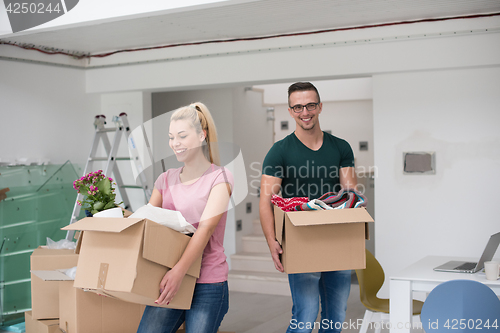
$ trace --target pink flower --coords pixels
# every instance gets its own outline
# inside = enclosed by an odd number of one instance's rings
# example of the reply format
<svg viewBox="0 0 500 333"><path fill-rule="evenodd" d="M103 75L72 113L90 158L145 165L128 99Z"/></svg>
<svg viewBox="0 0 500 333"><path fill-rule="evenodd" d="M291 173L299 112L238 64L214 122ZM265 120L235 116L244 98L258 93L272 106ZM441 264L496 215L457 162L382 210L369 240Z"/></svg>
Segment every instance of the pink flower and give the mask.
<svg viewBox="0 0 500 333"><path fill-rule="evenodd" d="M112 181L114 180L110 177L108 178L111 183Z"/></svg>

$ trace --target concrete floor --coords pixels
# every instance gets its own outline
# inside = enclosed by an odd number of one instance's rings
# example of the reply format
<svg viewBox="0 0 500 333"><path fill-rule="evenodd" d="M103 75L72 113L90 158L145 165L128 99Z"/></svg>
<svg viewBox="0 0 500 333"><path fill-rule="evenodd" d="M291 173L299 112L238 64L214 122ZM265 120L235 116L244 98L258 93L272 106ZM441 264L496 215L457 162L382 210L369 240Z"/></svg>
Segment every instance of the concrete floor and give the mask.
<svg viewBox="0 0 500 333"><path fill-rule="evenodd" d="M220 330L223 331L241 333L284 333L288 327L291 317L292 302L291 297L266 295L236 292L230 292L230 308L221 325ZM351 292L348 300L348 304L345 322L349 323L351 322L356 323L358 319L362 319L366 309L359 300L359 286L354 282L351 287ZM348 329L344 329L342 333L358 333L360 327L353 327ZM424 330L412 330L412 333L424 333ZM381 333L388 333L389 329L382 329ZM376 330L372 328L366 333L372 333ZM318 331L316 328L313 333ZM317 321L320 322L320 317Z"/></svg>
<svg viewBox="0 0 500 333"><path fill-rule="evenodd" d="M230 308L223 321L220 330L223 331L241 333L284 333L288 327L291 316L292 299L288 296L283 296L265 295L252 293L230 292ZM346 316L346 322L355 322L359 319L363 318L365 312L365 308L359 300L359 286L353 282L348 302L348 306ZM358 333L359 329L350 328L342 331L344 333ZM423 330L415 330L414 333L423 333ZM367 333L373 333L374 329L369 329ZM388 333L388 330L383 329L381 333ZM5 332L0 330L0 333L7 333ZM313 332L317 332L316 328Z"/></svg>
<svg viewBox="0 0 500 333"><path fill-rule="evenodd" d="M274 296L257 294L234 292L230 292L230 308L223 321L220 330L224 331L240 333L284 333L288 327L291 317L292 302L291 297L285 296ZM352 320L355 321L359 318L363 318L365 310L359 299L359 289L357 284L353 284L348 302L346 321ZM360 330L351 330L347 329L342 331L346 333L356 333ZM317 332L316 328L313 332Z"/></svg>

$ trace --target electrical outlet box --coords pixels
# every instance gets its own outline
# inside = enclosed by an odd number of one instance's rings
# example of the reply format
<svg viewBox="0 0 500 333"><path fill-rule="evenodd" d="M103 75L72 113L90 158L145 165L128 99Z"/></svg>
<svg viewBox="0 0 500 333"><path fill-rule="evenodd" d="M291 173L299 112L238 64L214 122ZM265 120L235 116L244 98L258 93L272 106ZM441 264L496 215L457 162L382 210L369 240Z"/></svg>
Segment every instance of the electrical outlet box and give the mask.
<svg viewBox="0 0 500 333"><path fill-rule="evenodd" d="M242 229L242 220L237 220L236 223L236 231L241 231Z"/></svg>
<svg viewBox="0 0 500 333"><path fill-rule="evenodd" d="M403 174L435 174L436 172L435 152L403 152Z"/></svg>

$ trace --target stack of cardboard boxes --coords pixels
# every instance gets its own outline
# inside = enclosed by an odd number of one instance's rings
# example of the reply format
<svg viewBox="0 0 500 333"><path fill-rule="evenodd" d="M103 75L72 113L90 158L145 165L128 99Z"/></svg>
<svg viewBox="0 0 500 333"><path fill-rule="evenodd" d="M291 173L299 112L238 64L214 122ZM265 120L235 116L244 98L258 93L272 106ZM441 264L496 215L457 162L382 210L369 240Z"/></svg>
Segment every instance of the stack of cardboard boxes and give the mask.
<svg viewBox="0 0 500 333"><path fill-rule="evenodd" d="M33 252L31 259L32 303L32 311L25 312L26 333L51 333L58 332L75 333L136 332L144 309L143 305L130 303L101 296L91 292L87 292L73 287L73 280L61 271L77 266L78 256L73 250L58 250L39 248Z"/></svg>
<svg viewBox="0 0 500 333"><path fill-rule="evenodd" d="M41 248L34 251L31 257L32 285L32 311L25 313L27 333L54 332L77 333L136 333L145 305L153 305L159 294L159 283L166 272L175 265L180 258L191 237L146 219L128 218L92 218L83 219L62 229L82 231L79 236L76 250L52 250ZM192 266L185 277L177 294L166 308L189 309L196 281L199 276L201 256ZM63 270L77 266L75 280L65 275Z"/></svg>
<svg viewBox="0 0 500 333"><path fill-rule="evenodd" d="M26 312L25 317L26 333L48 333L59 332L59 282L46 282L31 272L32 311ZM77 265L78 256L71 250L55 250L38 248L31 255L31 271L42 270L68 269Z"/></svg>

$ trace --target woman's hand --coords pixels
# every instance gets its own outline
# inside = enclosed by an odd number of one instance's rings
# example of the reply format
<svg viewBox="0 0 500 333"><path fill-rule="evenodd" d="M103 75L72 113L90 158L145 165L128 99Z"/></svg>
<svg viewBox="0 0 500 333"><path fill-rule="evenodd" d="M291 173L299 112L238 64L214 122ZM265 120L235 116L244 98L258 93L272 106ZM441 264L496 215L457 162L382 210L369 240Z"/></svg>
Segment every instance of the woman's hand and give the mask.
<svg viewBox="0 0 500 333"><path fill-rule="evenodd" d="M160 284L160 294L159 298L154 302L159 305L169 304L179 290L181 284L185 274L181 272L175 266L165 274Z"/></svg>

